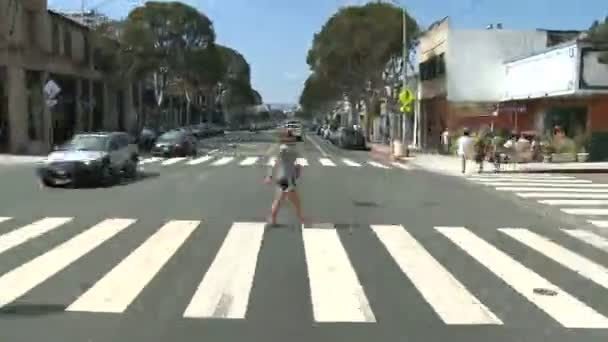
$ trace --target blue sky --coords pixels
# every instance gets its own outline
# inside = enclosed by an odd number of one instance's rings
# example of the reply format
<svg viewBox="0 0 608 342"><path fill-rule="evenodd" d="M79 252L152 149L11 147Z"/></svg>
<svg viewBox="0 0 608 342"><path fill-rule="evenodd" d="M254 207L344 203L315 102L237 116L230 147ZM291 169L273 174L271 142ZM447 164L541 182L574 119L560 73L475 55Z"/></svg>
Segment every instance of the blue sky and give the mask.
<svg viewBox="0 0 608 342"><path fill-rule="evenodd" d="M253 86L258 89L267 103L296 103L303 82L308 74L308 68L305 62L306 53L311 43L313 35L339 7L350 4L362 4L366 1L348 0L185 0L185 2L198 8L213 20L219 42L239 50L251 64ZM547 28L554 29L586 29L593 20L608 16L608 7L605 0L509 0L399 0L423 28L434 21L450 15L451 24L457 27L482 28L491 23L503 23L505 28L522 29ZM103 3L99 10L114 18L124 17L137 0L85 0L87 9ZM48 0L50 8L69 10L79 10L81 0Z"/></svg>

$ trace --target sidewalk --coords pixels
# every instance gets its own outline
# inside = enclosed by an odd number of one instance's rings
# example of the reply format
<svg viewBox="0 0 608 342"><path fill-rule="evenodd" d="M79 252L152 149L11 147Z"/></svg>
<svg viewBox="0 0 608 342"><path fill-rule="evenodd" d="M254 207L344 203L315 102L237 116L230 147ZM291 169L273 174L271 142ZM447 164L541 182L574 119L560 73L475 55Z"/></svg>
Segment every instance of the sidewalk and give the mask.
<svg viewBox="0 0 608 342"><path fill-rule="evenodd" d="M576 162L574 163L532 163L513 165L503 165L501 173L576 173L608 172L608 162ZM461 161L457 156L433 154L417 153L410 163L429 171L445 174L462 176L461 169ZM478 165L472 161L468 161L467 166L466 175L478 173ZM483 172L494 172L494 165L488 162L484 162Z"/></svg>

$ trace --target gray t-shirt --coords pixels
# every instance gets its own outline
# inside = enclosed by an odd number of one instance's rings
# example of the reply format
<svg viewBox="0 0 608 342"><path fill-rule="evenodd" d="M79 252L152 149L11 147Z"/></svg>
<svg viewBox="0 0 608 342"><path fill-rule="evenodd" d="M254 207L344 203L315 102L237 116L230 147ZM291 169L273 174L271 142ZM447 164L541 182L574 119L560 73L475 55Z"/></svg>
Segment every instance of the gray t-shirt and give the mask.
<svg viewBox="0 0 608 342"><path fill-rule="evenodd" d="M276 175L275 175L277 179L289 179L296 178L297 175L296 170L296 161L298 157L298 153L293 148L289 147L286 150L280 151L276 159ZM269 172L271 176L273 168L271 168Z"/></svg>

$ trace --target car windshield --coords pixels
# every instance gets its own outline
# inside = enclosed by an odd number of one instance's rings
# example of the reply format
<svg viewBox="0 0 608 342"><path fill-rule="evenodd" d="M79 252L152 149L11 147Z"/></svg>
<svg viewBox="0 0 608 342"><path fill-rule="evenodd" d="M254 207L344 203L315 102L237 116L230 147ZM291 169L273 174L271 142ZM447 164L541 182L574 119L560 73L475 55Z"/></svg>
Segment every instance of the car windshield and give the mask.
<svg viewBox="0 0 608 342"><path fill-rule="evenodd" d="M102 151L106 149L108 138L107 136L80 135L79 135L77 135L69 142L61 147L60 150L72 150L95 151Z"/></svg>
<svg viewBox="0 0 608 342"><path fill-rule="evenodd" d="M174 141L180 138L183 134L183 132L175 131L169 131L160 136L158 139L159 142Z"/></svg>

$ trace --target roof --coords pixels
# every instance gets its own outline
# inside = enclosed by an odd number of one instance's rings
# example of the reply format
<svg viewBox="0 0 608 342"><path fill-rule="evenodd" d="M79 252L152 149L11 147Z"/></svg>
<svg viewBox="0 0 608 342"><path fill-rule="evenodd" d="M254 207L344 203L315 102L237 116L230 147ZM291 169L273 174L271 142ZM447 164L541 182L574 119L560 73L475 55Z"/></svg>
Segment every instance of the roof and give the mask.
<svg viewBox="0 0 608 342"><path fill-rule="evenodd" d="M531 57L538 55L570 46L576 45L580 45L585 42L579 39L573 39L575 40L570 40L553 46L547 47L544 49L538 51L532 52L504 61L503 64L511 63Z"/></svg>
<svg viewBox="0 0 608 342"><path fill-rule="evenodd" d="M91 29L87 26L58 12L48 9L47 11L50 15L59 19L69 24L84 30L87 31L91 31Z"/></svg>

